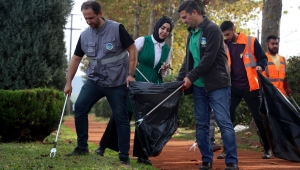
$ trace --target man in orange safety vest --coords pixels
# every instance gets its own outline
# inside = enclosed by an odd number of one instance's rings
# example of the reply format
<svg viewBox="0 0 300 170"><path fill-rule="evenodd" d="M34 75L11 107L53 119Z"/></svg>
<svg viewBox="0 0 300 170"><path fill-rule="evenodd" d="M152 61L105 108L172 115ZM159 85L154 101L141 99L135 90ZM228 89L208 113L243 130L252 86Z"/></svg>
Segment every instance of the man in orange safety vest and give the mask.
<svg viewBox="0 0 300 170"><path fill-rule="evenodd" d="M285 77L286 73L286 59L282 56L278 54L279 43L279 39L276 35L271 35L267 37L266 45L268 50L266 53L267 58L268 56L268 62L267 66L265 70L262 74L271 81L274 86L278 88L283 95L287 95L290 96L292 95L292 91L289 86L287 82Z"/></svg>

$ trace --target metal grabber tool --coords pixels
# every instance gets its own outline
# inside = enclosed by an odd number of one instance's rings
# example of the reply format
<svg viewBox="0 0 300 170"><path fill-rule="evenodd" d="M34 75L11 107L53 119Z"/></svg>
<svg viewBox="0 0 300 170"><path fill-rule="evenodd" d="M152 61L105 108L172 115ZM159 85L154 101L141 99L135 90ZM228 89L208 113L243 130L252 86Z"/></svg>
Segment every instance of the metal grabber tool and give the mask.
<svg viewBox="0 0 300 170"><path fill-rule="evenodd" d="M63 117L66 104L66 103L68 99L68 95L67 93L65 100L62 112L60 121L57 132L56 137L53 148L51 149L50 154L50 158L54 158L56 154L56 146L58 138L58 137L60 130L61 125Z"/></svg>

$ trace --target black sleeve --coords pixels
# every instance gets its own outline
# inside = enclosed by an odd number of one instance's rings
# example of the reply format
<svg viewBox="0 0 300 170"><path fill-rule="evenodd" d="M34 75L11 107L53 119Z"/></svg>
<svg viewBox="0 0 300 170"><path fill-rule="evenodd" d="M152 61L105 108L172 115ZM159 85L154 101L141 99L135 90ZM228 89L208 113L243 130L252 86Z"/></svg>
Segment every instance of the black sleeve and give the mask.
<svg viewBox="0 0 300 170"><path fill-rule="evenodd" d="M126 49L132 44L134 43L134 41L126 30L124 26L121 24L120 23L119 28L120 40L123 48Z"/></svg>
<svg viewBox="0 0 300 170"><path fill-rule="evenodd" d="M257 66L260 66L264 71L265 69L266 68L268 59L260 44L257 39L255 39L254 44L254 52L257 59Z"/></svg>
<svg viewBox="0 0 300 170"><path fill-rule="evenodd" d="M76 47L74 54L75 55L79 57L83 57L84 55L84 53L81 47L81 36L80 36L78 41Z"/></svg>

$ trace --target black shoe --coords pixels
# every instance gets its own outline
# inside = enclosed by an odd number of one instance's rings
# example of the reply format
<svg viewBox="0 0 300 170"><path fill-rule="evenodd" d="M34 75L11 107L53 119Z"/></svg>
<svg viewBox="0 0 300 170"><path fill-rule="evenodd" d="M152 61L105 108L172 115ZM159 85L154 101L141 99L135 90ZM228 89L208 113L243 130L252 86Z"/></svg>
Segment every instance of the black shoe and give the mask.
<svg viewBox="0 0 300 170"><path fill-rule="evenodd" d="M221 146L214 143L212 143L212 148L213 152L218 151L216 150L221 150Z"/></svg>
<svg viewBox="0 0 300 170"><path fill-rule="evenodd" d="M95 149L95 154L102 156L104 156L105 151L105 147L104 149L100 144L96 150Z"/></svg>
<svg viewBox="0 0 300 170"><path fill-rule="evenodd" d="M85 155L89 153L89 150L87 149L82 149L78 147L76 147L73 152L65 155L66 156L74 156L81 155Z"/></svg>
<svg viewBox="0 0 300 170"><path fill-rule="evenodd" d="M217 159L225 159L226 158L226 154L224 149L221 154L217 156Z"/></svg>
<svg viewBox="0 0 300 170"><path fill-rule="evenodd" d="M263 156L262 154L262 159L271 159L272 157L272 151L270 150L265 150Z"/></svg>
<svg viewBox="0 0 300 170"><path fill-rule="evenodd" d="M121 159L120 157L121 164L126 165L130 165L130 161L129 157L122 157Z"/></svg>
<svg viewBox="0 0 300 170"><path fill-rule="evenodd" d="M199 170L212 170L212 163L207 162L203 162L201 166L200 165Z"/></svg>
<svg viewBox="0 0 300 170"><path fill-rule="evenodd" d="M226 166L224 170L239 170L239 168L237 164L233 163L226 163Z"/></svg>
<svg viewBox="0 0 300 170"><path fill-rule="evenodd" d="M152 162L147 158L138 158L137 161L137 163L139 163L147 165L152 165Z"/></svg>

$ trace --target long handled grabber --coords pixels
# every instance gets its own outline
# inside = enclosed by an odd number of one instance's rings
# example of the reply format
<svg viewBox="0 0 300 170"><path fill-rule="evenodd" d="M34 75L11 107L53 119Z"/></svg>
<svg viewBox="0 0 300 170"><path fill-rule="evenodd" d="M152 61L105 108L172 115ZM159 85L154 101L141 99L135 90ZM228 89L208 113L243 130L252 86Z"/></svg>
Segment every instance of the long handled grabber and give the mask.
<svg viewBox="0 0 300 170"><path fill-rule="evenodd" d="M155 107L145 115L141 118L132 124L132 125L137 124L138 127L150 113L151 113L161 105L173 95L179 90L182 89L183 85L182 85L180 86L173 92L162 101Z"/></svg>
<svg viewBox="0 0 300 170"><path fill-rule="evenodd" d="M142 73L137 67L136 69L147 82L149 82L149 81Z"/></svg>
<svg viewBox="0 0 300 170"><path fill-rule="evenodd" d="M190 148L189 150L190 152L193 148L194 149L194 153L195 152L197 144L197 142L196 140Z"/></svg>
<svg viewBox="0 0 300 170"><path fill-rule="evenodd" d="M160 103L155 107L148 113L144 116L132 124L132 126L136 124L138 125L136 126L139 126L147 116L162 104L174 94L183 87L182 85L172 93ZM137 67L136 69L142 76L148 83L149 81ZM169 68L171 69L170 66Z"/></svg>
<svg viewBox="0 0 300 170"><path fill-rule="evenodd" d="M51 149L50 154L50 158L54 158L56 154L56 146L58 138L58 137L60 130L61 125L63 117L66 104L66 103L68 99L68 95L67 93L63 108L60 121L57 132L56 137L53 148Z"/></svg>
<svg viewBox="0 0 300 170"><path fill-rule="evenodd" d="M300 110L300 107L299 106L292 96L289 96L292 100L299 110Z"/></svg>

